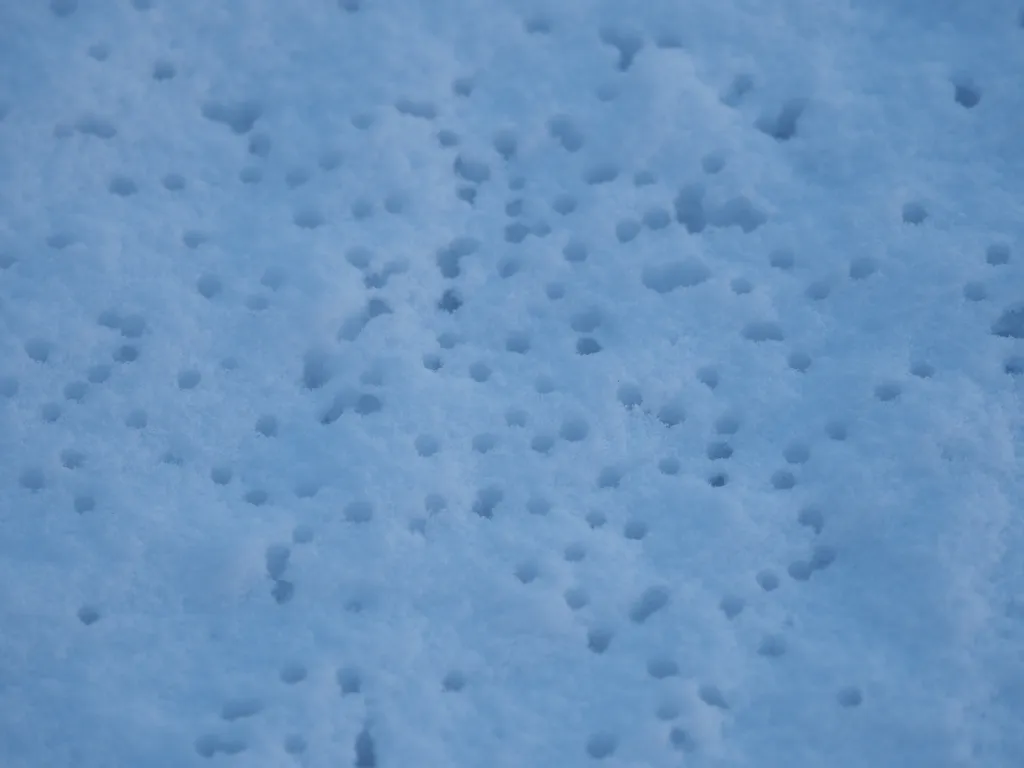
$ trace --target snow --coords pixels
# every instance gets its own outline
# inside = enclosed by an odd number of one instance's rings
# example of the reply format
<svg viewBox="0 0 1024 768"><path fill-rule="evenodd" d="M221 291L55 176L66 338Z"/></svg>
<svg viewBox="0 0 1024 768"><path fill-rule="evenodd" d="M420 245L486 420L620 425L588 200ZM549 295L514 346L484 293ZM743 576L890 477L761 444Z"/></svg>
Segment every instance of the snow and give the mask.
<svg viewBox="0 0 1024 768"><path fill-rule="evenodd" d="M646 3L416 0L39 0L0 7L0 766L452 766L1006 767L1024 765L1024 159L1019 138L1024 106L1024 10L1015 2L652 0Z"/></svg>

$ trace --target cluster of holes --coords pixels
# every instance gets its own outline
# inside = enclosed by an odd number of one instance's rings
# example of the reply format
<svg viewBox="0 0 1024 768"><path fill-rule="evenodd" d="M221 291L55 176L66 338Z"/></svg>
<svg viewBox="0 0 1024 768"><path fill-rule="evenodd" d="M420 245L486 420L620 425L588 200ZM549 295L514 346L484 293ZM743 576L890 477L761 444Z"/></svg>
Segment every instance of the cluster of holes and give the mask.
<svg viewBox="0 0 1024 768"><path fill-rule="evenodd" d="M621 245L633 242L645 229L656 233L675 221L692 235L711 227L737 227L751 233L767 219L747 197L736 197L717 207L708 206L703 183L685 185L668 207L653 205L639 215L614 222L614 237ZM264 112L259 102L244 101L203 103L202 117L248 139L249 154L265 159L272 149L269 137L255 130ZM659 296L700 285L712 277L707 264L694 257L646 264L641 269L641 284ZM779 143L798 137L807 100L791 99L757 119L756 128ZM489 160L462 151L453 160L453 171L464 183L458 195L472 204L480 187L498 173ZM616 69L628 71L644 48L644 39L634 30L610 26L599 29L600 42L613 49ZM527 223L525 202L519 196L507 202L504 240L514 246L552 232L547 222ZM593 308L570 317L577 356L592 356L604 348L595 336L604 318ZM291 549L275 544L266 550L266 570L277 602L288 602L295 587L284 579ZM579 153L587 140L577 120L559 113L548 120L548 137L567 153ZM463 260L477 254L479 242L459 237L435 256L444 279L457 280ZM312 392L323 388L334 379L329 357L324 351L311 351L303 360L301 386ZM365 416L382 408L376 395L347 393L338 396L320 420L329 425L348 409ZM739 430L739 420L726 414L715 422L718 438L706 442L706 459L715 463L730 460L735 452L728 438ZM632 623L644 624L669 604L669 590L656 586L643 591L627 612ZM807 560L790 563L788 574L801 582L834 562L835 549L819 543ZM354 341L370 320L392 311L381 299L371 299L365 310L346 321L338 336ZM433 102L403 96L393 103L397 114L414 120L435 121L440 113ZM740 334L752 343L785 341L782 325L772 319L745 323ZM624 173L614 162L598 161L585 166L581 181L595 187L616 183ZM993 335L1024 338L1024 309L1009 308L992 323ZM479 490L471 508L481 518L492 518L504 500L503 489L494 484ZM243 751L245 742L207 735L197 741L196 750L206 757ZM80 118L73 127L81 134L107 140L118 133L111 120L91 115ZM611 757L619 747L616 736L602 731L589 737L584 750L594 760ZM226 702L220 715L228 722L257 715L263 707L257 699L237 699ZM569 444L586 440L591 429L585 419L569 415L557 429L557 436ZM504 164L513 162L520 145L514 132L501 130L492 137L491 147ZM686 417L679 403L667 402L651 410L656 420L669 429L683 423ZM722 95L723 103L738 106L755 85L751 76L739 75ZM981 90L968 80L954 82L955 103L972 110L981 100ZM295 209L291 220L298 229L314 230L327 223L321 211L308 207ZM369 501L356 500L343 507L343 518L349 523L370 523L375 509ZM863 281L879 271L878 261L865 255L851 259L847 273L852 280ZM376 765L373 739L365 727L355 739L356 765ZM637 384L620 384L615 397L625 409L642 409L645 400ZM647 674L659 680L678 675L678 664L668 657L648 659ZM587 634L588 649L599 655L607 651L614 634L607 627L592 627ZM586 242L570 238L561 254L570 265L583 265L591 254ZM531 351L530 333L516 329L505 336L505 351L522 356ZM196 280L196 290L207 300L222 294L224 286L219 276L206 272ZM134 179L117 174L108 180L108 190L117 197L131 197L140 191ZM780 657L787 651L784 637L772 634L763 636L757 652L764 657ZM929 215L923 203L911 200L902 207L902 221L909 225L924 225ZM25 353L36 363L47 364L54 345L39 338L25 343ZM465 303L455 286L446 288L437 303L439 311L454 315ZM810 460L808 445L794 441L783 449L783 459L794 468ZM797 268L797 258L787 249L769 253L768 266L787 273ZM417 454L428 458L442 450L439 439L422 433L412 440ZM361 692L360 674L346 668L336 677L343 696ZM726 698L716 686L701 685L698 697L708 706L728 710ZM635 517L623 523L622 536L638 543L648 535L647 522ZM687 730L673 726L668 740L678 751L692 752L696 744ZM499 445L495 434L481 431L471 439L471 450L486 455ZM799 513L799 523L820 535L825 521L820 511L808 507ZM549 18L535 14L522 22L527 34L546 35L553 29ZM576 210L580 201L566 192L551 200L552 211L566 217ZM598 488L618 488L623 470L610 465L598 471ZM710 177L725 168L726 155L714 151L701 158L702 171ZM517 565L513 575L525 585L540 577L539 565L530 559ZM782 468L770 475L772 488L790 490L798 483L791 468ZM297 166L286 171L283 182L291 190L310 182L310 170ZM197 368L180 369L176 385L182 390L196 389L203 379ZM259 416L254 429L264 439L278 436L279 426L274 415ZM41 468L24 470L20 484L32 492L47 486ZM362 197L353 203L349 212L357 222L373 216L376 202ZM479 360L468 365L468 378L482 385L494 374L489 364ZM891 402L901 395L899 383L881 381L873 391L878 401ZM807 299L822 301L831 294L829 280L814 280L804 290ZM564 593L571 610L581 610L590 602L587 590L575 586ZM803 374L811 368L811 356L798 349L787 356L788 368ZM307 673L303 665L291 664L281 669L281 680L290 686L304 681ZM1009 262L1009 248L995 243L986 250L986 262L994 267ZM65 400L81 403L89 390L86 381L72 381L64 387ZM60 19L76 12L79 0L50 0L50 11ZM762 590L772 592L781 585L777 573L765 568L754 577ZM556 436L542 432L531 437L530 448L542 454L552 450ZM165 59L153 64L152 78L159 81L174 79L177 69ZM443 691L460 691L466 684L465 675L455 669L442 678ZM133 334L131 319L112 317L110 324L130 340L140 337L145 322ZM729 594L719 606L729 620L744 610L743 599ZM863 693L849 686L836 695L843 708L860 706ZM504 413L507 426L524 429L529 421L526 411L512 407ZM697 371L697 379L712 391L720 386L718 370L707 366ZM388 213L402 213L408 202L401 193L391 193L381 203ZM510 256L498 264L498 275L508 280L520 271L522 262ZM972 302L987 298L986 286L974 281L963 286L963 297ZM124 343L114 353L115 362L128 363L138 358L139 346ZM657 462L662 475L677 475L681 470L681 460L668 455ZM232 469L219 465L210 471L211 481L224 487L233 481ZM317 167L327 172L340 166L341 154L330 150L322 155ZM181 240L188 249L197 250L208 239L201 232L187 231ZM88 383L101 383L110 376L111 366L97 364L87 374ZM587 549L576 541L564 549L566 562L583 561ZM185 190L185 178L167 173L161 183L170 193ZM848 438L845 423L828 422L825 433L836 442ZM457 97L470 97L476 83L463 77L451 85ZM262 169L251 165L240 172L241 181L252 185L264 178ZM457 147L461 139L449 129L440 129L436 137L442 147ZM729 283L735 295L752 294L755 285L740 276ZM352 250L348 261L363 273L369 269L370 255ZM545 286L546 297L555 302L566 295L565 284L553 281ZM534 497L526 504L530 514L548 515L550 502ZM286 751L294 755L306 751L305 740L294 734L286 739ZM125 420L130 428L146 428L146 412L134 409ZM99 620L99 610L87 606L79 610L79 619L87 626ZM440 354L427 353L422 360L427 370L439 371L443 364ZM65 468L80 467L84 458L69 449L61 457ZM927 363L914 363L911 374L930 379L935 370ZM640 170L632 179L638 188L656 182L652 173ZM361 0L339 0L338 7L351 15L361 10ZM354 115L352 125L364 131L374 123L371 114ZM536 379L535 391L544 394L555 390L552 380L543 376ZM445 507L443 498L433 495L426 499L427 512L436 513ZM0 394L12 397L17 391L16 380L0 379ZM245 495L252 505L266 503L267 493L255 488ZM667 31L656 39L658 47L676 47L680 42ZM592 511L586 518L592 529L605 526L604 514ZM110 48L97 44L88 51L95 60L106 60ZM438 336L440 349L450 350L459 342L453 335ZM729 476L717 471L707 481L714 487L726 486ZM53 248L67 247L71 237L58 233L49 240ZM310 541L313 531L296 527L294 542ZM79 496L80 512L93 509L92 497ZM43 410L55 420L60 408L50 403ZM275 291L281 281L269 276L263 285ZM265 299L249 301L250 309L265 308ZM601 89L601 98L614 98L614 87ZM148 0L133 0L139 10L149 7ZM364 279L386 281L387 273ZM663 719L676 717L666 705Z"/></svg>

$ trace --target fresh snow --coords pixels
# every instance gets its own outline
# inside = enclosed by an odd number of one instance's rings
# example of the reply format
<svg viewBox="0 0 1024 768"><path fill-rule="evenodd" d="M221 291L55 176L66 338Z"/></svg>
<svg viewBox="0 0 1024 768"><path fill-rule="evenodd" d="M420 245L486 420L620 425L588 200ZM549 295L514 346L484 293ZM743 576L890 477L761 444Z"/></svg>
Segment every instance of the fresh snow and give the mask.
<svg viewBox="0 0 1024 768"><path fill-rule="evenodd" d="M387 767L1013 768L1024 764L1024 16L1020 0L562 0L9 0L0 7L0 758L2 768Z"/></svg>

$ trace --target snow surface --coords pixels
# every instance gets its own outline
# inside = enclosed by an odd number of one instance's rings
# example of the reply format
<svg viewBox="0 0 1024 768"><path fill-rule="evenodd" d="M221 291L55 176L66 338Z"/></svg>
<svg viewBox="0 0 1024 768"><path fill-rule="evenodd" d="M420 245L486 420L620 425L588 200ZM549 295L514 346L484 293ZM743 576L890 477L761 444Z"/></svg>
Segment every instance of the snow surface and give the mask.
<svg viewBox="0 0 1024 768"><path fill-rule="evenodd" d="M9 0L0 7L0 758L2 768L238 766L528 768L547 766L923 767L1024 765L1024 13L1018 0L644 0L222 0Z"/></svg>

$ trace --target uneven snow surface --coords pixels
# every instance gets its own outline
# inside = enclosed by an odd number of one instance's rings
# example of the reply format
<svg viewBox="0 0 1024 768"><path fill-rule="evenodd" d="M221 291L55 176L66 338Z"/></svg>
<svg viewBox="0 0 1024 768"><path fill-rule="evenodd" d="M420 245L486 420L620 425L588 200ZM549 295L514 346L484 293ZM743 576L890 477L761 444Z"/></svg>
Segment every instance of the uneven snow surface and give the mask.
<svg viewBox="0 0 1024 768"><path fill-rule="evenodd" d="M701 766L728 768L1013 768L1024 763L1024 10L1015 0L8 0L0 4L0 765L4 768L289 768L545 768Z"/></svg>

